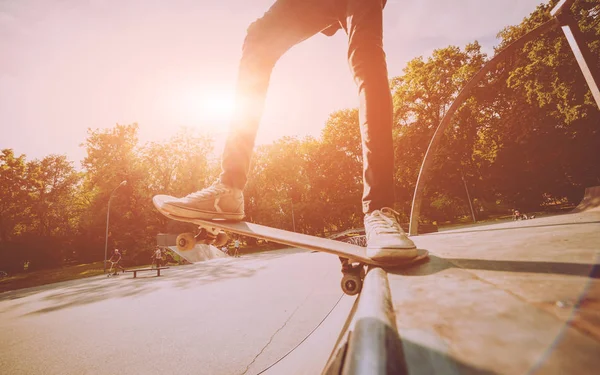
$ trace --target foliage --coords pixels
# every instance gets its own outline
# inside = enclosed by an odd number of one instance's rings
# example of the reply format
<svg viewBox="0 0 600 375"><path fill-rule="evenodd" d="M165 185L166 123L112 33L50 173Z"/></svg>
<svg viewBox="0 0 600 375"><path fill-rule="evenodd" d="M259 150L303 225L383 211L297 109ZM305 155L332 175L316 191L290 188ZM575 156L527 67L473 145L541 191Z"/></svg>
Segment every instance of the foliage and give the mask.
<svg viewBox="0 0 600 375"><path fill-rule="evenodd" d="M538 209L550 201L576 201L584 187L600 184L600 114L560 28L531 41L488 73L454 115L434 159L432 177L426 188L422 216L425 221L448 221L470 216L465 185L479 216L516 208L524 211ZM175 233L195 229L189 225L168 220L154 210L150 199L156 194L184 195L209 185L219 176L219 162L212 157L213 140L185 128L164 142L139 143L137 124L117 125L111 128L91 129L82 145L87 152L80 172L62 154L29 161L9 148L0 152L0 271L22 272L25 264L32 269L103 260L106 249L120 248L125 254L125 264L147 263L158 233ZM284 138L256 149L245 194L247 220L310 234L322 235L362 226L362 151L357 109L346 109L331 114L319 138ZM412 196L421 164L431 137L461 89L489 59L475 40L462 48L453 46L437 49L428 58L418 57L408 62L402 75L390 81L394 105L395 207L408 221ZM600 5L594 0L579 0L572 8L597 66L600 59ZM548 19L556 0L541 6L522 22L499 31L498 52ZM110 219L106 237L107 213Z"/></svg>

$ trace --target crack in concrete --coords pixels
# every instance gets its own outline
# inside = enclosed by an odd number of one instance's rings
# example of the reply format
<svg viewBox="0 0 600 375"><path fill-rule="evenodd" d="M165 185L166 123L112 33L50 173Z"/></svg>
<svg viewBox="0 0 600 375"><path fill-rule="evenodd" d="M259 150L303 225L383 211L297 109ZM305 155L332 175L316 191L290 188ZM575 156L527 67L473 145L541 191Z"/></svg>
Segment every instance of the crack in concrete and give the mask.
<svg viewBox="0 0 600 375"><path fill-rule="evenodd" d="M282 330L295 315L298 310L305 304L308 299L313 293L318 286L319 288L319 283L316 283L315 287L308 293L302 302L296 307L291 315L286 320L281 327L276 330L271 336L268 341L259 352L246 367L244 371L240 375L245 375L251 367L261 355L264 351L271 343L276 335Z"/></svg>

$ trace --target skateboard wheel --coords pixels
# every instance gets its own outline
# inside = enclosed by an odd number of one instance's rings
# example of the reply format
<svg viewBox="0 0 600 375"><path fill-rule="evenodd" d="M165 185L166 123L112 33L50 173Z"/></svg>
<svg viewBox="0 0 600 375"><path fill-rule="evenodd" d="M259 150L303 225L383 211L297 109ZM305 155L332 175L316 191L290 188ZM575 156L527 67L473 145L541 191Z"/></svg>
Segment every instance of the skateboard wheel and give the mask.
<svg viewBox="0 0 600 375"><path fill-rule="evenodd" d="M228 235L224 232L219 232L216 237L215 241L214 242L214 246L219 247L219 248L224 245L229 241L229 239Z"/></svg>
<svg viewBox="0 0 600 375"><path fill-rule="evenodd" d="M193 233L184 233L179 235L176 240L177 248L178 250L183 251L188 251L193 249L196 243L195 237Z"/></svg>
<svg viewBox="0 0 600 375"><path fill-rule="evenodd" d="M362 287L362 281L359 275L351 274L345 274L342 279L341 284L342 289L345 294L350 295L355 295L359 293Z"/></svg>

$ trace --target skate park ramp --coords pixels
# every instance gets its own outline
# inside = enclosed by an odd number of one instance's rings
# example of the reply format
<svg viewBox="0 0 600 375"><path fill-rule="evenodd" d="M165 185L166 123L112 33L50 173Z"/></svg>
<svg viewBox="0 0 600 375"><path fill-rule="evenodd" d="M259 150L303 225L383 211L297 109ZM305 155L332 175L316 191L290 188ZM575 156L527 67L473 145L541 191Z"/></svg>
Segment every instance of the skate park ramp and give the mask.
<svg viewBox="0 0 600 375"><path fill-rule="evenodd" d="M168 246L168 248L186 260L191 263L195 263L217 258L222 258L227 257L227 255L215 247L210 245L202 244L197 244L192 250L186 251L182 251L178 250L176 246Z"/></svg>
<svg viewBox="0 0 600 375"><path fill-rule="evenodd" d="M574 213L586 211L600 211L600 186L590 187L586 188L583 198L579 204L572 212Z"/></svg>

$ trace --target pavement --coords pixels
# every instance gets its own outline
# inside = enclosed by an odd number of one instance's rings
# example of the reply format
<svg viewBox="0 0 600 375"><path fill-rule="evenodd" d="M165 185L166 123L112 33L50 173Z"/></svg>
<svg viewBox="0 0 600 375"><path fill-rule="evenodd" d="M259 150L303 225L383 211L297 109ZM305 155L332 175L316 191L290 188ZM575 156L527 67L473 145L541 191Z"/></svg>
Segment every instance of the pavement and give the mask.
<svg viewBox="0 0 600 375"><path fill-rule="evenodd" d="M317 373L323 368L355 298L343 295L339 285L341 276L338 258L327 254L287 249L275 252L249 255L239 258L215 259L191 265L170 268L157 277L152 273L142 273L134 280L129 273L110 278L97 277L8 292L0 294L0 362L3 374L105 374L124 373L165 374L257 374L274 364L295 370L286 373ZM306 350L312 331L318 339ZM305 353L299 363L297 353ZM282 373L274 367L269 373Z"/></svg>
<svg viewBox="0 0 600 375"><path fill-rule="evenodd" d="M588 191L582 206L568 214L461 229L414 237L416 245L430 251L430 261L422 266L388 273L399 335L401 339L408 372L412 374L442 373L447 374L592 374L600 367L600 228L600 210L591 202L598 202L596 193Z"/></svg>
<svg viewBox="0 0 600 375"><path fill-rule="evenodd" d="M6 374L112 374L116 373L175 374L316 374L322 370L344 327L356 298L341 294L339 260L334 255L287 249L235 258L214 259L192 265L169 268L161 277L140 274L136 280L128 276L89 278L0 294L0 368ZM558 374L593 373L600 365L600 244L600 189L589 189L578 208L569 214L438 232L413 238L419 247L430 251L430 262L390 272L388 277L399 337L408 374L520 374L525 373Z"/></svg>

